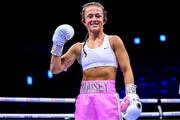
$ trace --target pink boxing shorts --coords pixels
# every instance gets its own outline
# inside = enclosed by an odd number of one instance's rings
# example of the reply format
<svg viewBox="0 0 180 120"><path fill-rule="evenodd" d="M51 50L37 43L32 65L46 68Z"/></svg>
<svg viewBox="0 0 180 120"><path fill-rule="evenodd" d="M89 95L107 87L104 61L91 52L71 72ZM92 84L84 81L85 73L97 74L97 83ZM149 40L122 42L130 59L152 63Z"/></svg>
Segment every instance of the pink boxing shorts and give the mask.
<svg viewBox="0 0 180 120"><path fill-rule="evenodd" d="M80 94L77 97L75 105L76 109L75 110L75 120L122 120L120 113L120 104L119 97L116 91L115 86L115 80L90 80L86 81L82 81L81 84Z"/></svg>

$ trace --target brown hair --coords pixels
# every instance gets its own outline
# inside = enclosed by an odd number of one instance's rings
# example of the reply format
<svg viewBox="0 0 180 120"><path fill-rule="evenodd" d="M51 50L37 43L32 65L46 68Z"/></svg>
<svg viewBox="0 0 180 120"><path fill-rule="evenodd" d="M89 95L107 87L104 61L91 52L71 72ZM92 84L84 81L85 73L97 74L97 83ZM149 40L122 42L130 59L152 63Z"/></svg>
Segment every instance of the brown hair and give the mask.
<svg viewBox="0 0 180 120"><path fill-rule="evenodd" d="M100 7L103 11L104 19L107 20L107 12L102 4L98 2L90 2L88 3L87 3L83 5L82 4L82 9L80 14L82 19L84 19L85 11L87 7L91 6L95 6Z"/></svg>

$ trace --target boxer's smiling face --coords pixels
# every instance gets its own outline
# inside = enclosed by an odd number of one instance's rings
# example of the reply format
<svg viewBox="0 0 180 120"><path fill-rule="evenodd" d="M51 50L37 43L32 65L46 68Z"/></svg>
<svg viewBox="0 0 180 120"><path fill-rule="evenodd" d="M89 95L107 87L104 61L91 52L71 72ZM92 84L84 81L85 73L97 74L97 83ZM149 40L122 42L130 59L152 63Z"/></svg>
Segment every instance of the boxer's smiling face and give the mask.
<svg viewBox="0 0 180 120"><path fill-rule="evenodd" d="M85 13L83 24L85 25L88 30L89 31L93 32L97 32L101 30L103 30L103 26L105 22L104 23L104 18L103 11L100 7L94 6L90 6L86 8Z"/></svg>

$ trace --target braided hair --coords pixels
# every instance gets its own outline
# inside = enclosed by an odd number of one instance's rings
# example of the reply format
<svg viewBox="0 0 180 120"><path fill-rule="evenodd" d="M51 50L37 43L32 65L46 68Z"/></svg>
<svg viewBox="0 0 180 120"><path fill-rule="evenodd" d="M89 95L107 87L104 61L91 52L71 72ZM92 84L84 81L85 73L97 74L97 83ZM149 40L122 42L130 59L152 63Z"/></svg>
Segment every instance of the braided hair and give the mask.
<svg viewBox="0 0 180 120"><path fill-rule="evenodd" d="M85 45L87 41L88 35L89 34L86 34L83 45L83 51L85 55L86 58L87 54L84 48Z"/></svg>

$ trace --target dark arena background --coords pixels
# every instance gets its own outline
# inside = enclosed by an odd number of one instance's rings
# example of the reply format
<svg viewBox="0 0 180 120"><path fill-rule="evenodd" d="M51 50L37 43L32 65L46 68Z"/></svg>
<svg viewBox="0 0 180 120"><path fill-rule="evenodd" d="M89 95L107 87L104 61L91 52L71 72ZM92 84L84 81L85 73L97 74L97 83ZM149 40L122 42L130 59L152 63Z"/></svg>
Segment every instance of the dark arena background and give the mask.
<svg viewBox="0 0 180 120"><path fill-rule="evenodd" d="M64 53L73 44L77 42L83 42L87 31L81 22L80 11L83 4L90 1L86 0L67 0L65 1L47 1L42 2L24 1L7 3L7 8L12 10L7 11L5 18L4 26L5 38L1 39L7 44L1 44L4 52L2 52L2 76L0 86L0 119L8 119L12 118L23 119L33 119L37 118L42 119L46 118L53 119L73 119L74 108L74 101L79 92L80 85L82 77L82 70L77 61L65 72L53 76L49 70L51 53L50 52L52 44L52 35L57 26L61 24L71 24L76 32L73 38L65 44ZM128 51L135 78L135 83L137 86L137 93L142 100L143 110L143 114L138 120L162 119L165 120L180 120L180 63L179 28L179 13L177 0L98 0L103 4L107 11L108 19L104 29L107 34L116 34L121 37ZM122 99L124 96L124 87L122 74L119 69L117 76L116 83L117 91ZM64 114L64 118L60 116Z"/></svg>

